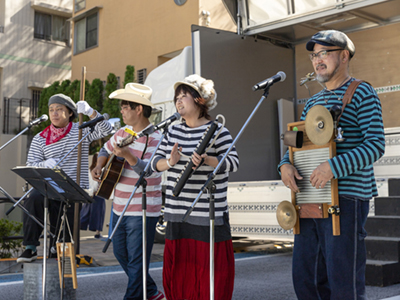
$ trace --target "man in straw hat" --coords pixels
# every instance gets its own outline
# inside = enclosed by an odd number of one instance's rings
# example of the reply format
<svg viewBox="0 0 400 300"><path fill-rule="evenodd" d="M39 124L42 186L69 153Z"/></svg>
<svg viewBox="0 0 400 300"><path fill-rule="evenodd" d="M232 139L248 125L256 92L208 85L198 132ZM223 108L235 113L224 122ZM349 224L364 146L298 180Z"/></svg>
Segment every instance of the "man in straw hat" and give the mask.
<svg viewBox="0 0 400 300"><path fill-rule="evenodd" d="M75 102L69 97L63 94L57 94L50 97L48 104L48 108L51 124L41 132L34 136L29 149L27 160L27 166L52 168L79 142L79 124L71 122L78 116L78 113L83 113L92 119L102 116L97 111L92 109L87 102L83 101ZM17 260L17 262L29 263L37 259L37 254L36 247L40 245L39 238L44 229L26 215L24 215L23 233L26 249ZM88 163L89 146L91 142L106 136L111 132L111 125L107 121L103 121L96 124L94 130L82 143L82 151L80 185L83 188L89 188ZM34 189L24 203L27 210L34 216L42 222L44 218L44 207L43 196ZM69 176L75 181L77 174L78 148L75 148L59 165L65 172ZM58 234L58 229L56 224L60 224L59 212L61 203L58 201L49 200L50 231L56 235ZM73 208L68 210L67 214L70 226L73 227ZM83 128L83 134L86 134L91 128ZM55 239L50 238L50 245L55 244ZM69 241L69 236L66 232L67 237L66 240Z"/></svg>
<svg viewBox="0 0 400 300"><path fill-rule="evenodd" d="M316 105L322 105L329 110L334 104L344 109L337 125L343 129L344 141L336 144L337 155L316 167L309 178L302 178L296 168L290 164L288 154L284 157L279 166L283 183L294 192L300 192L295 180L306 180L317 189L324 188L328 181L334 178L338 178L338 188L340 212L340 235L333 236L331 217L318 219L308 218L300 218L300 234L295 236L293 255L293 281L296 294L299 299L366 299L365 290L366 249L364 239L366 235L365 226L369 209L369 200L378 195L374 176L373 163L383 155L385 148L385 142L380 101L373 87L365 82L361 82L356 89L350 103L342 103L344 96L350 85L358 81L349 75L349 63L355 53L355 46L345 33L334 30L324 30L313 35L306 45L318 81L325 84L326 88L308 99L300 119L304 121L310 109Z"/></svg>
<svg viewBox="0 0 400 300"><path fill-rule="evenodd" d="M101 170L105 165L108 157L111 153L125 161L121 176L114 190L112 226L114 228L128 201L141 172L145 167L162 135L157 131L139 138L132 143L124 147L119 147L118 144L130 135L124 130L127 128L139 134L148 129L153 125L148 121L154 106L151 102L152 89L147 86L135 83L127 83L124 89L117 90L110 94L110 99L120 99L121 113L126 126L118 130L103 147L99 154L97 165L92 171L93 178L98 180L101 174ZM142 188L139 187L128 207L112 239L114 254L129 278L128 285L124 299L143 299L142 256ZM147 214L146 218L147 226L147 257L150 258L155 234L155 227L159 217L162 203L161 180L161 173L154 172L147 179L146 197L147 201ZM147 259L147 298L153 300L165 299L163 293L158 290L154 281L148 273L149 259Z"/></svg>

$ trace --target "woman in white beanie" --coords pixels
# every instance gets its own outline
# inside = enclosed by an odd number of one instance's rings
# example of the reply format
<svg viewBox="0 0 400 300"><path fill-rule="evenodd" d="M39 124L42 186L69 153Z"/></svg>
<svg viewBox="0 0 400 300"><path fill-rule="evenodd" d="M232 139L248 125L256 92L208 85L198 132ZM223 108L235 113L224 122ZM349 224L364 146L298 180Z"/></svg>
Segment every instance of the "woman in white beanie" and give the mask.
<svg viewBox="0 0 400 300"><path fill-rule="evenodd" d="M223 128L212 147L206 153L199 155L194 151L199 141L212 122L208 112L217 105L216 99L217 95L215 91L213 82L196 75L192 75L175 84L175 107L185 122L170 127L153 161L152 166L154 170L163 171L168 170L168 178L164 216L167 223L165 248L164 253L163 282L166 298L170 300L179 299L208 299L210 290L209 279L209 231L210 231L208 194L204 193L186 222L182 222L183 216L199 193L200 189L219 162L233 141L228 129ZM215 299L231 299L233 291L234 279L234 256L229 221L227 200L226 198L229 172L234 172L238 169L239 159L234 147L214 179L216 185L215 200ZM179 175L189 159L192 159L195 169L192 175L187 181L179 196L175 197L172 192ZM218 124L217 133L222 125Z"/></svg>

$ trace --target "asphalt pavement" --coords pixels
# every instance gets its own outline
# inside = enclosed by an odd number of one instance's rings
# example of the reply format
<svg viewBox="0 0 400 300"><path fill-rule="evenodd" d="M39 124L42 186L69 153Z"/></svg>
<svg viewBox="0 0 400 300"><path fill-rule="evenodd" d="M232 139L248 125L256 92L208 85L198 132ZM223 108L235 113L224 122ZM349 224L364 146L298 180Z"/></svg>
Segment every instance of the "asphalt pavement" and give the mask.
<svg viewBox="0 0 400 300"><path fill-rule="evenodd" d="M252 241L240 240L234 242L235 254L235 284L233 296L233 300L256 299L277 300L296 299L291 278L291 263L292 255L290 243L277 243L261 241ZM127 285L127 277L113 255L111 243L106 253L102 252L106 239L85 238L80 241L80 254L93 257L93 263L89 266L83 264L77 269L78 287L75 294L77 299L93 300L122 299ZM23 299L23 274L19 273L0 275L0 299L14 300ZM162 262L164 245L155 243L150 261L150 273L158 287L162 292ZM369 300L400 300L400 284L387 287L377 287L367 286L367 295Z"/></svg>

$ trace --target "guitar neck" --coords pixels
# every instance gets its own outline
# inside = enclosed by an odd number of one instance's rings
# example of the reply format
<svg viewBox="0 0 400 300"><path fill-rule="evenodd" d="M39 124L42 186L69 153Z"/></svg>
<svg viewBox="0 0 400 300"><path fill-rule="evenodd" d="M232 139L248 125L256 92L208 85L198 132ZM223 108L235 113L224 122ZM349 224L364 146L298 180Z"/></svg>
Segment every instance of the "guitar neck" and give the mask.
<svg viewBox="0 0 400 300"><path fill-rule="evenodd" d="M109 169L109 167L113 161L115 157L115 154L112 154L110 158L108 160L106 164L103 168L103 171L99 179L101 180L105 179L102 177L104 177L104 173Z"/></svg>

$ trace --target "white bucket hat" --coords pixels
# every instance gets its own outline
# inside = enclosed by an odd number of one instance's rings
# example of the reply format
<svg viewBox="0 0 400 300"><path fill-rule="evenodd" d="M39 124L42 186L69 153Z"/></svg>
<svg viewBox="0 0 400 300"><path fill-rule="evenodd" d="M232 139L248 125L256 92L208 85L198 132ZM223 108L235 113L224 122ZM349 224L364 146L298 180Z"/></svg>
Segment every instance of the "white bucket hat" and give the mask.
<svg viewBox="0 0 400 300"><path fill-rule="evenodd" d="M216 102L217 94L214 88L214 84L212 80L207 80L204 78L196 74L194 74L187 77L182 81L179 81L174 84L174 90L176 90L178 86L183 84L191 87L196 90L205 101L209 111L213 109L217 106L217 100Z"/></svg>
<svg viewBox="0 0 400 300"><path fill-rule="evenodd" d="M109 96L110 99L117 99L124 100L137 103L144 105L151 106L149 107L154 107L154 105L151 101L152 89L148 86L137 83L129 83L127 84L126 84L124 89L119 89L111 93Z"/></svg>

